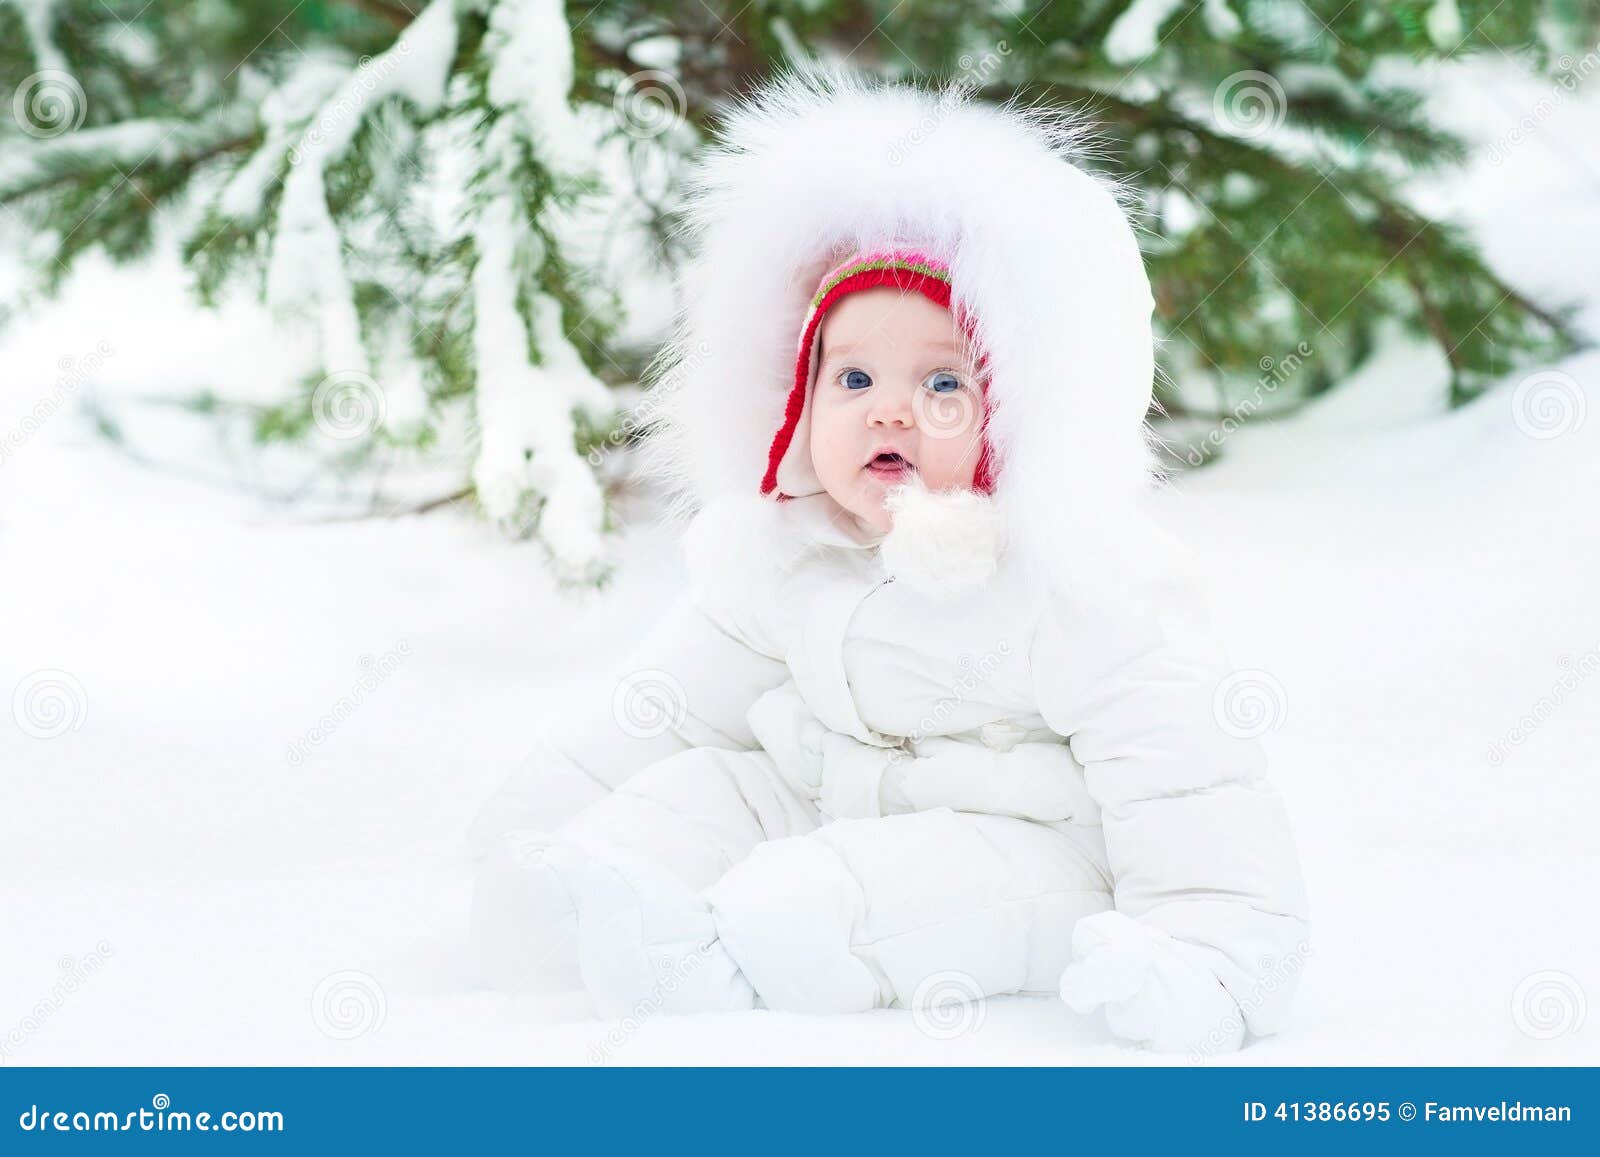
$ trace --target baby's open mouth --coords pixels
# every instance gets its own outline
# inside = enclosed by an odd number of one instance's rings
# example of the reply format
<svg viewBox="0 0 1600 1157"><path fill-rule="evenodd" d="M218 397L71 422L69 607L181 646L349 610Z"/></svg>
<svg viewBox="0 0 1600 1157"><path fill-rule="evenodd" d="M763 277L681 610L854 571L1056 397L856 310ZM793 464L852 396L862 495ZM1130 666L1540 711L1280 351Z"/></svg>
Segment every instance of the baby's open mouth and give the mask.
<svg viewBox="0 0 1600 1157"><path fill-rule="evenodd" d="M865 467L866 471L875 477L886 480L899 479L915 471L915 465L897 452L886 451L878 454L868 461Z"/></svg>

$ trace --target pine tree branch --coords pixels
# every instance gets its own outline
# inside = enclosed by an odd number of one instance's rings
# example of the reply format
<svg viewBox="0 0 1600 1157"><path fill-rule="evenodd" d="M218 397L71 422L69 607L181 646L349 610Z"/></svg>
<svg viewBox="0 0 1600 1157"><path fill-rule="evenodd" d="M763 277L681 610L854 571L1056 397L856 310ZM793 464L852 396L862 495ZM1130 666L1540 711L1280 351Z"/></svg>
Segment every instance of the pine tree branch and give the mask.
<svg viewBox="0 0 1600 1157"><path fill-rule="evenodd" d="M1413 262L1402 259L1400 263L1404 277L1417 298L1424 322L1430 334L1443 352L1450 367L1453 382L1458 381L1466 367L1458 352L1459 343L1453 340L1448 324Z"/></svg>
<svg viewBox="0 0 1600 1157"><path fill-rule="evenodd" d="M1178 131L1192 134L1221 165L1247 172L1268 172L1297 184L1304 184L1313 174L1267 148L1224 134L1162 103L1139 104L1084 85L1048 80L1041 85L1052 94L1086 107L1088 116L1107 111L1111 118L1135 131ZM1372 199L1382 222L1395 224L1396 228L1377 231L1391 258L1398 257L1420 231L1434 227L1433 223L1355 173L1341 172L1342 178L1356 183L1360 193ZM1563 342L1581 344L1569 325L1548 309L1540 307L1509 286L1491 270L1484 268L1483 273L1508 299L1550 328ZM983 91L985 96L994 100L1019 99L1022 89L999 87ZM1332 184L1334 179L1324 172L1317 177Z"/></svg>
<svg viewBox="0 0 1600 1157"><path fill-rule="evenodd" d="M1403 246L1408 238L1412 238L1434 225L1406 205L1386 199L1363 186L1362 192L1373 197L1380 208L1379 234L1393 246ZM1533 301L1520 291L1502 281L1490 271L1490 275L1498 292L1515 307L1535 318L1563 340L1576 344L1583 344L1567 323L1555 312Z"/></svg>
<svg viewBox="0 0 1600 1157"><path fill-rule="evenodd" d="M1577 345L1585 344L1579 335L1574 332L1569 324L1555 313L1539 305L1514 287L1501 281L1499 288L1507 295L1507 299L1520 309L1541 321L1554 332Z"/></svg>
<svg viewBox="0 0 1600 1157"><path fill-rule="evenodd" d="M147 168L159 168L179 164L192 167L217 156L256 144L261 137L254 110L239 104L196 122L176 118L136 120L74 132L34 145L31 149L13 154L12 163L0 171L0 207L58 186L114 169L129 178Z"/></svg>
<svg viewBox="0 0 1600 1157"><path fill-rule="evenodd" d="M1414 103L1391 94L1369 94L1359 103L1333 92L1298 93L1289 100L1287 112L1295 114L1292 126L1351 147L1369 145L1388 149L1416 169L1459 163L1465 159L1465 146L1456 135L1417 120Z"/></svg>

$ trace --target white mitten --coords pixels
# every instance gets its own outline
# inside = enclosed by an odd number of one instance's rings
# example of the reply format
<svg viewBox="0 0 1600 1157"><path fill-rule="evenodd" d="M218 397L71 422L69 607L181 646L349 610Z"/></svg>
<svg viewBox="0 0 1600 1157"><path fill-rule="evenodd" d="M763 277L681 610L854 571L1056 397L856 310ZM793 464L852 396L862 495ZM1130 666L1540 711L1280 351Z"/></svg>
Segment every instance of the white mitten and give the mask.
<svg viewBox="0 0 1600 1157"><path fill-rule="evenodd" d="M865 819L912 810L897 793L885 791L885 779L890 770L912 762L904 748L878 746L861 742L853 736L830 732L823 737L823 773L819 807L824 814L833 819Z"/></svg>
<svg viewBox="0 0 1600 1157"><path fill-rule="evenodd" d="M796 792L815 802L830 819L873 818L898 810L912 810L891 791L886 804L879 793L887 770L900 762L911 762L903 747L867 744L852 736L831 731L811 712L792 680L766 692L749 709L746 719L759 743L773 759L781 775Z"/></svg>
<svg viewBox="0 0 1600 1157"><path fill-rule="evenodd" d="M819 799L822 791L823 769L822 743L827 728L814 716L792 680L766 692L752 705L747 714L747 721L760 745L773 759L780 773L796 792L811 800Z"/></svg>
<svg viewBox="0 0 1600 1157"><path fill-rule="evenodd" d="M1202 951L1114 910L1079 919L1072 936L1073 959L1061 976L1061 996L1074 1011L1086 1014L1103 1005L1111 1032L1125 1040L1148 1043L1154 1051L1214 1053L1238 1050L1244 1038L1243 1018L1237 1004L1200 957Z"/></svg>

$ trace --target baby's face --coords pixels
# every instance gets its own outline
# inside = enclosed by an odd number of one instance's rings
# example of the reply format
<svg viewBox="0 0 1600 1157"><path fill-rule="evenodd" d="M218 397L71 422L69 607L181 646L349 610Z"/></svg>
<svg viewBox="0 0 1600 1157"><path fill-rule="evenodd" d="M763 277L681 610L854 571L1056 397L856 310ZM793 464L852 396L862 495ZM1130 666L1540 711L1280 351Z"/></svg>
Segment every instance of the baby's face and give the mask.
<svg viewBox="0 0 1600 1157"><path fill-rule="evenodd" d="M916 473L931 491L972 487L980 447L982 395L972 355L950 312L917 293L878 287L850 294L829 311L820 330L819 366L812 401L810 451L817 476L833 500L879 531L888 531L891 519L883 504L887 491Z"/></svg>

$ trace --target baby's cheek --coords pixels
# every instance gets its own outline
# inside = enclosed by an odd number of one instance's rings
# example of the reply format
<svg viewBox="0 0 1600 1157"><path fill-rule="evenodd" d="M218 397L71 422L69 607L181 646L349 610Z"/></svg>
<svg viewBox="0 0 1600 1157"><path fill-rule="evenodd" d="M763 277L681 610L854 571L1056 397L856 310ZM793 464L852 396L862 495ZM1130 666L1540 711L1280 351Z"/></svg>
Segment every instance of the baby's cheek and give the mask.
<svg viewBox="0 0 1600 1157"><path fill-rule="evenodd" d="M947 488L970 484L973 479L977 453L981 403L978 393L963 389L946 393L924 391L919 397L916 406L916 422L921 445L919 464L925 482L933 488Z"/></svg>
<svg viewBox="0 0 1600 1157"><path fill-rule="evenodd" d="M936 439L924 438L923 445L925 447L921 470L924 482L932 489L947 489L971 486L974 478L977 453L975 434L968 433L956 438Z"/></svg>
<svg viewBox="0 0 1600 1157"><path fill-rule="evenodd" d="M819 478L827 486L836 486L848 480L850 472L848 468L848 453L837 440L825 440L813 448L813 466Z"/></svg>

